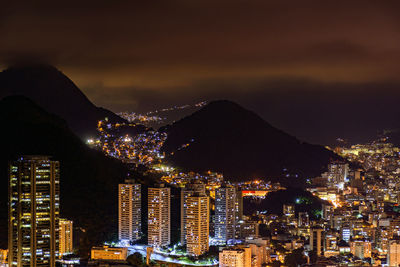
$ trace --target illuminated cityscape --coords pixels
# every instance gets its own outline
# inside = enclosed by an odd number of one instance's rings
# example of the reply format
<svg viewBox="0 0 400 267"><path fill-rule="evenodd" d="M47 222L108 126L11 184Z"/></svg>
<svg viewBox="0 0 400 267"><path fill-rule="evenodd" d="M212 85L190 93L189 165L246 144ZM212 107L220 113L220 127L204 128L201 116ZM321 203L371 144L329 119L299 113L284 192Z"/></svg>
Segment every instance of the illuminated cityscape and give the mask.
<svg viewBox="0 0 400 267"><path fill-rule="evenodd" d="M164 157L160 150L166 138L165 134L160 132L146 129L143 133L136 134L135 136L131 136L128 134L120 136L119 133L119 129L124 127L131 128L135 128L137 124L129 124L127 125L119 123L113 124L106 119L103 121L99 121L98 126L99 138L95 139L88 139L87 142L92 147L102 150L106 155L117 158L126 162L147 165L158 163Z"/></svg>
<svg viewBox="0 0 400 267"><path fill-rule="evenodd" d="M0 10L0 267L380 267L400 267L400 12L400 1L357 0L353 1L109 1L3 1Z"/></svg>
<svg viewBox="0 0 400 267"><path fill-rule="evenodd" d="M396 266L399 262L400 221L397 216L399 196L397 192L400 175L400 150L386 139L380 139L371 143L333 149L344 159L331 161L318 177L310 177L306 182L306 191L292 200L281 203L281 209L274 213L254 208L276 194L290 190L278 183L267 182L262 179L236 182L225 181L223 174L208 171L204 173L182 172L164 161L159 150L157 160L146 162L149 173L158 174L158 183L144 187L148 194L143 198L141 184L130 178L118 185L118 243L105 243L103 247L92 247L90 265L112 261L124 261L130 254L139 253L150 264L168 263L207 266L264 266L280 264L323 262L337 266ZM24 156L10 165L11 225L10 236L32 236L32 224L36 219L36 229L41 231L41 239L37 238L34 253L29 242L9 245L8 259L14 265L29 261L34 257L39 262L57 261L61 264L76 264L76 256L65 258L75 253L73 242L74 227L71 220L58 219L59 210L59 163L42 156ZM135 142L139 139L125 137L123 143L114 143L115 151L127 150L125 143ZM154 155L154 150L143 149L140 153L142 159ZM175 214L173 194L178 196L179 218ZM171 236L178 230L171 225L180 225L178 240ZM119 154L118 159L127 163L128 154ZM32 202L36 203L35 217L31 216ZM29 213L23 213L24 203L29 204ZM18 220L15 212L20 209L24 215ZM146 223L142 223L143 211L146 215ZM316 200L319 204L313 208L309 208ZM108 156L110 151L101 149ZM129 149L138 147L135 143ZM141 210L145 202L146 208ZM178 224L171 220L178 220Z"/></svg>

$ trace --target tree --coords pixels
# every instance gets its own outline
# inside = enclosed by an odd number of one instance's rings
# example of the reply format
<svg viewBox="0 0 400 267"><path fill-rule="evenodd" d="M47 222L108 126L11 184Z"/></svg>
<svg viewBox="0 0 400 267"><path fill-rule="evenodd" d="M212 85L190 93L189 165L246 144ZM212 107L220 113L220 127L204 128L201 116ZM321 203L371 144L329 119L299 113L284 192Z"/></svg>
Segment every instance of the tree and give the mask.
<svg viewBox="0 0 400 267"><path fill-rule="evenodd" d="M272 267L280 267L282 265L280 261L274 261L271 263Z"/></svg>
<svg viewBox="0 0 400 267"><path fill-rule="evenodd" d="M307 259L303 253L303 249L294 249L290 254L285 257L285 264L290 267L294 266L294 267L299 265L307 263Z"/></svg>
<svg viewBox="0 0 400 267"><path fill-rule="evenodd" d="M314 250L313 250L309 252L310 263L316 263L318 259L318 255L316 251Z"/></svg>
<svg viewBox="0 0 400 267"><path fill-rule="evenodd" d="M129 256L128 257L126 260L130 265L139 267L144 266L145 266L144 264L143 257L139 252L135 252L135 253Z"/></svg>

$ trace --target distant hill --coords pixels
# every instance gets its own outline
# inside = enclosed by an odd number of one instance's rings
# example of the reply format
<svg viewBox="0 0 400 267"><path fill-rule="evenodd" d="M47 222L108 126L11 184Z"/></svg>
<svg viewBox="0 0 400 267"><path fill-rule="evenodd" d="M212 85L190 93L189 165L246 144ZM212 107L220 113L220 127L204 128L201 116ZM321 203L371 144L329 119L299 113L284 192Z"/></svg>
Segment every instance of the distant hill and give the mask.
<svg viewBox="0 0 400 267"><path fill-rule="evenodd" d="M60 160L60 199L61 217L74 220L75 225L86 229L87 234L82 242L82 248L87 248L92 245L105 240L111 240L117 237L117 205L118 201L117 194L117 186L125 177L127 170L120 162L103 156L101 152L95 151L89 148L76 136L69 129L65 121L57 116L47 112L26 97L19 96L5 97L0 102L0 124L2 128L0 132L0 145L1 149L0 158L0 248L7 248L7 163L20 155L29 154L39 154L52 156L54 160Z"/></svg>
<svg viewBox="0 0 400 267"><path fill-rule="evenodd" d="M167 160L185 170L202 171L210 170L222 172L228 180L243 180L251 178L263 178L272 179L290 176L288 183L300 181L295 177L296 173L300 177L315 176L319 175L331 160L339 157L321 146L301 142L294 137L280 130L273 127L256 114L230 101L213 101L200 110L160 130L168 132L168 137L162 149L167 153Z"/></svg>
<svg viewBox="0 0 400 267"><path fill-rule="evenodd" d="M202 105L206 102L202 102L200 103L190 105L176 106L169 108L158 110L157 111L152 113L151 115L159 116L162 120L161 122L153 123L149 124L149 126L155 129L157 129L163 126L174 123L174 122L193 113L200 109Z"/></svg>
<svg viewBox="0 0 400 267"><path fill-rule="evenodd" d="M400 147L400 129L390 129L392 130L388 130L382 131L384 132L377 137L388 137L387 141L390 143L393 143L395 146Z"/></svg>
<svg viewBox="0 0 400 267"><path fill-rule="evenodd" d="M80 137L85 139L92 135L96 134L96 129L97 121L106 117L111 121L117 121L124 122L126 121L110 111L94 105L68 77L54 67L46 65L36 65L34 66L12 67L0 73L0 99L6 96L15 95L22 95L31 99L46 110L57 115L66 120L71 129Z"/></svg>

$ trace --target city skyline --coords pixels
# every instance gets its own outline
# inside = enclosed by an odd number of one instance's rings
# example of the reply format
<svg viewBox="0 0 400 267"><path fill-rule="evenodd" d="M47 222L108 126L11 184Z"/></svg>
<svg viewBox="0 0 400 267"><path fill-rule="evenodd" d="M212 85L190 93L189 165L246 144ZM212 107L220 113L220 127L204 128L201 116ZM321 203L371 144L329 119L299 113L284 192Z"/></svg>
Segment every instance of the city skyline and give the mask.
<svg viewBox="0 0 400 267"><path fill-rule="evenodd" d="M281 198L281 216L258 210L254 213L248 212L249 205L257 205L275 193L281 193L292 189L268 182L256 181L236 182L222 181L220 176L210 173L202 177L192 172L186 176L181 173L164 184L159 182L147 184L147 199L141 199L141 185L131 178L125 179L125 183L118 185L118 222L119 235L118 242L109 246L106 241L103 247L91 246L90 259L93 263L129 261L137 253L147 257L147 264L157 264L164 261L183 265L186 260L177 260L177 256L193 257L203 266L261 267L263 263L278 263L307 262L337 261L370 264L374 266L393 266L400 264L398 246L400 235L400 220L396 210L400 199L396 180L400 169L400 160L393 156L400 154L400 148L394 146L382 138L370 144L335 148L336 153L353 162L363 163L387 174L382 183L373 180L373 172L356 165L350 165L345 161L334 160L329 163L325 172L319 177L312 178L306 187L310 195L291 199ZM9 165L9 203L10 207L9 250L8 259L12 266L23 266L24 262L32 265L32 257L41 264L70 263L79 263L73 243L73 221L60 218L59 206L60 162L50 160L50 156L24 155ZM142 205L147 201L147 230L141 229ZM311 205L305 211L301 204L313 202L311 195L317 199L322 210L313 210ZM173 210L181 210L180 229L174 228L180 223L174 223ZM172 208L173 196L171 192L178 192L180 205ZM33 233L24 229L36 229L36 238L27 243ZM219 247L219 254L209 253L209 247ZM264 224L270 229L266 232L258 228ZM284 253L280 247L273 240L282 242ZM385 157L392 156L392 160L381 160L381 156ZM141 240L142 230L148 241ZM14 243L23 236L22 243ZM178 238L171 235L181 232Z"/></svg>
<svg viewBox="0 0 400 267"><path fill-rule="evenodd" d="M0 7L0 207L0 267L102 267L106 266L163 267L315 267L400 266L400 81L400 2L365 0L334 2L312 0L284 2L253 0L120 2L116 1L44 1L28 3L9 1Z"/></svg>

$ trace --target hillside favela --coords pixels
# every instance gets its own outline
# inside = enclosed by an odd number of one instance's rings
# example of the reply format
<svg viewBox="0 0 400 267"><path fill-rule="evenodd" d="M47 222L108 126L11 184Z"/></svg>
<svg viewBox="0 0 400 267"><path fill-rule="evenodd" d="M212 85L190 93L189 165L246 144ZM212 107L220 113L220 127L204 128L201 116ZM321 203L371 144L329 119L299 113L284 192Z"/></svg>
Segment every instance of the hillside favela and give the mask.
<svg viewBox="0 0 400 267"><path fill-rule="evenodd" d="M287 2L265 1L177 1L153 2L89 1L5 3L0 12L0 267L127 267L132 266L199 267L400 266L400 60L399 3L387 1L357 1L332 3L323 1Z"/></svg>

